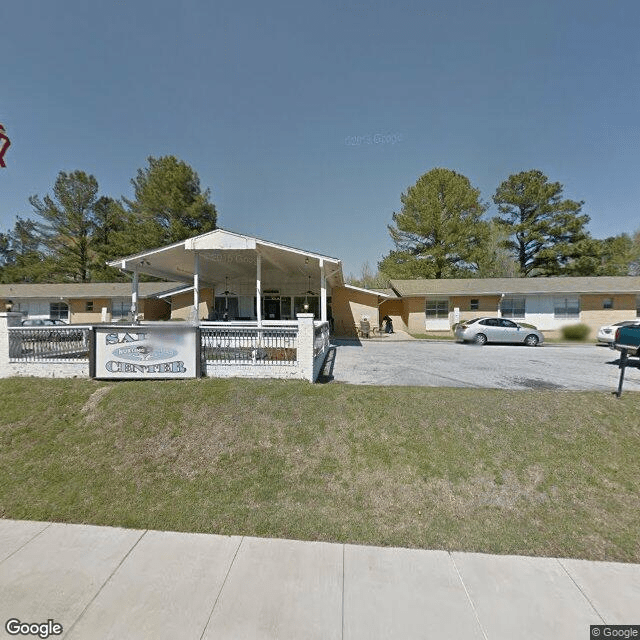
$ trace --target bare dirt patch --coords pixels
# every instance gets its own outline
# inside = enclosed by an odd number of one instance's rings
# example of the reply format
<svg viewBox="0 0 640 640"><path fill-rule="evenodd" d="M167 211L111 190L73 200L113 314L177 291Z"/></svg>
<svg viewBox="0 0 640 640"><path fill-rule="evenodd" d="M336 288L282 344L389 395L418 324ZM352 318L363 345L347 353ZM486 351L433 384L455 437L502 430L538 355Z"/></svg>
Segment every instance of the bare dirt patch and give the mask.
<svg viewBox="0 0 640 640"><path fill-rule="evenodd" d="M81 409L81 413L85 415L94 413L96 410L100 401L108 395L112 388L112 386L104 386L97 389L93 392L89 398L85 403Z"/></svg>

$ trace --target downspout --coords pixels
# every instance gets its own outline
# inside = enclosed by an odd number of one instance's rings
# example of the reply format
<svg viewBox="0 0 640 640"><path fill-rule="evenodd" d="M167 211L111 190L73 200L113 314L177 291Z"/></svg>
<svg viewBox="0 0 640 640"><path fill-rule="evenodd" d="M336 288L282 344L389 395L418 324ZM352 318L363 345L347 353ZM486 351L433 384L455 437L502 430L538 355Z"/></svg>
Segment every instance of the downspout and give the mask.
<svg viewBox="0 0 640 640"><path fill-rule="evenodd" d="M256 309L257 327L260 329L262 326L262 311L261 280L261 255L257 250L256 273Z"/></svg>
<svg viewBox="0 0 640 640"><path fill-rule="evenodd" d="M325 270L324 263L324 259L319 259L320 274L321 296L321 321L326 323L327 319L327 298Z"/></svg>
<svg viewBox="0 0 640 640"><path fill-rule="evenodd" d="M132 287L131 308L132 322L137 325L138 322L138 299L139 277L137 269L134 269L133 274Z"/></svg>
<svg viewBox="0 0 640 640"><path fill-rule="evenodd" d="M194 300L193 305L194 309L193 314L193 320L196 325L199 321L199 270L200 266L199 255L198 251L194 251L194 262L193 285L193 292Z"/></svg>

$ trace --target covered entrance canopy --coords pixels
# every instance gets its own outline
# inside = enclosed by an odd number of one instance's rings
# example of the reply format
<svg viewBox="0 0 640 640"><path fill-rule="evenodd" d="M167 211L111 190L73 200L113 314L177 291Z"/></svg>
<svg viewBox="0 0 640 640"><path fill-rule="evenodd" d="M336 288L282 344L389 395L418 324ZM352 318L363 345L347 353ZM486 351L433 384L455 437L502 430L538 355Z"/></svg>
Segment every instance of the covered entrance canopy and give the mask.
<svg viewBox="0 0 640 640"><path fill-rule="evenodd" d="M132 298L132 314L137 315L138 275L144 274L169 280L183 282L193 287L193 299L194 317L198 317L201 288L213 289L215 296L223 296L227 301L231 297L255 298L257 303L251 314L259 324L263 319L263 308L273 310L269 315L276 315L276 300L288 301L290 312L281 315L294 317L295 301L318 299L320 321L327 321L327 298L332 288L344 286L341 260L220 229L167 246L108 262L109 265L133 273Z"/></svg>

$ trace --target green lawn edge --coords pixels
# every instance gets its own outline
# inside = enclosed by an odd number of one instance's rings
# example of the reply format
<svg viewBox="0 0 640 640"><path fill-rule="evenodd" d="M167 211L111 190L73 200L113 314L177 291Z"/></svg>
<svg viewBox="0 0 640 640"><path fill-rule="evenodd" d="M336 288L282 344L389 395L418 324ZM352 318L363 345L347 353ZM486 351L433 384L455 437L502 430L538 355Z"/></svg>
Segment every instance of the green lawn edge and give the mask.
<svg viewBox="0 0 640 640"><path fill-rule="evenodd" d="M4 409L0 418L0 517L6 518L378 545L633 562L640 562L640 475L637 470L640 430L637 417L640 394L626 391L619 400L608 393L356 386L340 384L313 385L296 381L207 380L118 382L18 378L0 380Z"/></svg>

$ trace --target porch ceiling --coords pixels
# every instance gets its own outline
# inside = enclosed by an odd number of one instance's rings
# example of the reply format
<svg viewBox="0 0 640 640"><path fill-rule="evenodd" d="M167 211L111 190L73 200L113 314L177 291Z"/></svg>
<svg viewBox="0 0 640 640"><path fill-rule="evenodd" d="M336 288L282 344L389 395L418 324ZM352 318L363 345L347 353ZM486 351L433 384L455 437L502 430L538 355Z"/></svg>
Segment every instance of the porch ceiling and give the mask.
<svg viewBox="0 0 640 640"><path fill-rule="evenodd" d="M344 284L341 261L333 258L218 229L211 232L171 245L109 262L110 266L166 279L192 283L195 269L196 252L199 257L200 286L224 287L226 282L255 282L258 254L262 257L261 268L263 290L278 284L303 280L310 276L314 284L320 281L320 261L324 261L325 275L330 287L340 286Z"/></svg>

